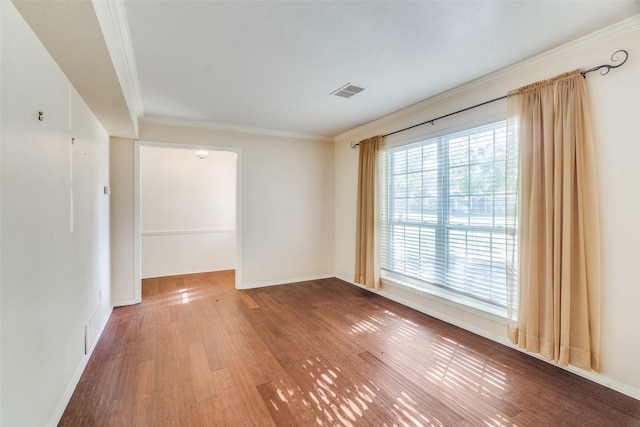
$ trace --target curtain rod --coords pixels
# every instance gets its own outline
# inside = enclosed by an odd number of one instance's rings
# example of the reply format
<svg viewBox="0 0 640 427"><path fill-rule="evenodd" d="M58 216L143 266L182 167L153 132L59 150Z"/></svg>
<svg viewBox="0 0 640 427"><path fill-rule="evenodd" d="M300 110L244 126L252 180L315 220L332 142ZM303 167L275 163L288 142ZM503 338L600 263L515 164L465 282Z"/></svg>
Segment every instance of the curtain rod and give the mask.
<svg viewBox="0 0 640 427"><path fill-rule="evenodd" d="M501 100L505 99L509 96L506 95L487 101L447 114L395 131L382 135L384 137L403 132L429 123L433 125L435 121L486 105ZM616 56L620 53L624 54L624 58L618 65L603 64L581 72L581 74L585 79L587 74L598 70L602 70L599 74L604 75L608 74L610 70L622 66L627 60L629 55L626 50L618 50L612 54L611 59L612 62L618 62L620 59ZM351 144L351 148L357 148L359 144L352 141Z"/></svg>

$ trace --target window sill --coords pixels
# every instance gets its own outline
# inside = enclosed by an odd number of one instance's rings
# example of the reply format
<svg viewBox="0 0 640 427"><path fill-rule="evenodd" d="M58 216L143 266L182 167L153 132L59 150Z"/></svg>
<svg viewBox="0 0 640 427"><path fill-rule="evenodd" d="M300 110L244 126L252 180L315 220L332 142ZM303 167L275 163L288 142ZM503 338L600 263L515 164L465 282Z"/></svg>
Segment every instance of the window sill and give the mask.
<svg viewBox="0 0 640 427"><path fill-rule="evenodd" d="M435 286L421 287L403 281L396 278L382 277L381 282L383 286L387 286L404 290L414 294L469 313L477 316L486 318L492 321L506 325L508 324L507 313L505 309L452 292L446 290Z"/></svg>

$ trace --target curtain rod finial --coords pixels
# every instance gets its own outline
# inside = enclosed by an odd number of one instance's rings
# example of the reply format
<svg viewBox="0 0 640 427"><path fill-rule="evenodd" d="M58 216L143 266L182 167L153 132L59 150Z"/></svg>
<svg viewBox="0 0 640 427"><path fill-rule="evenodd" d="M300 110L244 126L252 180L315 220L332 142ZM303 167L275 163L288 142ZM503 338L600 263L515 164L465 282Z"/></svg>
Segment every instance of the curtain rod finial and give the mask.
<svg viewBox="0 0 640 427"><path fill-rule="evenodd" d="M624 49L620 49L613 53L611 57L611 61L615 63L616 62L620 63L616 65L608 64L601 65L581 72L582 76L585 77L588 73L599 70L601 75L607 75L611 69L617 68L622 66L627 60L629 56L628 52ZM625 55L621 61L619 54Z"/></svg>

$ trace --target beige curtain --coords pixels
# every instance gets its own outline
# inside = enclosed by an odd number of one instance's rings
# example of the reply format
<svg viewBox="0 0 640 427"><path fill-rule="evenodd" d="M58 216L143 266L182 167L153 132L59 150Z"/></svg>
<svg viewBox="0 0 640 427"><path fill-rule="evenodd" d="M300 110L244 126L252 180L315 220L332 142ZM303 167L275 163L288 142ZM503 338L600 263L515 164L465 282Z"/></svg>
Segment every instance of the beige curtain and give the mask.
<svg viewBox="0 0 640 427"><path fill-rule="evenodd" d="M379 289L379 276L375 267L375 205L376 183L376 160L382 137L376 136L359 142L358 188L357 203L356 249L355 282L375 289Z"/></svg>
<svg viewBox="0 0 640 427"><path fill-rule="evenodd" d="M588 96L585 82L579 69L546 81L540 82L509 93L508 102L510 134L517 127L519 148L518 205L519 242L518 247L518 298L512 302L519 304L511 309L518 319L510 325L510 338L519 346L529 351L539 353L561 365L570 364L580 368L600 371L600 245L598 204L596 194L595 161Z"/></svg>

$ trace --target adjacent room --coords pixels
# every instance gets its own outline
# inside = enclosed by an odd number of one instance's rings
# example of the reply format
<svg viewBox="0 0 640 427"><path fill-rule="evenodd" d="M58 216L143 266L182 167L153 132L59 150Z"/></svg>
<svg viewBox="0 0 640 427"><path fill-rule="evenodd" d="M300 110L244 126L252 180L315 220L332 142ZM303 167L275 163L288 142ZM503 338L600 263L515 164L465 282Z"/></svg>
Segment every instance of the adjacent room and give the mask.
<svg viewBox="0 0 640 427"><path fill-rule="evenodd" d="M640 0L518 1L273 1L1 0L0 9L0 426L377 426L640 426L640 309L640 167Z"/></svg>
<svg viewBox="0 0 640 427"><path fill-rule="evenodd" d="M141 259L141 279L194 273L229 270L235 270L237 262L236 203L237 153L229 151L212 151L194 148L150 145L140 146L139 190L140 198Z"/></svg>

